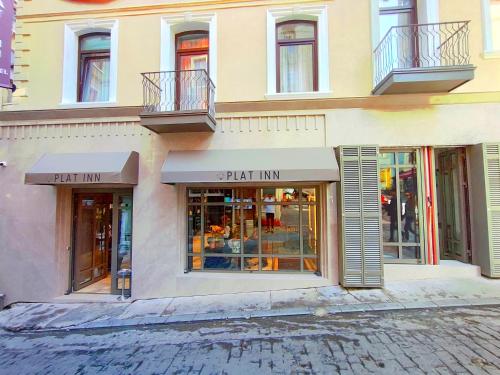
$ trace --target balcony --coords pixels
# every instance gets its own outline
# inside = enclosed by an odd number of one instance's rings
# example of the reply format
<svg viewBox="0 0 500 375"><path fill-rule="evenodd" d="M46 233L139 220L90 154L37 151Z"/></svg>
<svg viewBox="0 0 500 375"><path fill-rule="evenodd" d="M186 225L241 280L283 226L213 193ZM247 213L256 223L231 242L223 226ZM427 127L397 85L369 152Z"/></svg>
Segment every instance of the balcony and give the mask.
<svg viewBox="0 0 500 375"><path fill-rule="evenodd" d="M449 22L391 27L374 52L374 79L375 87L372 92L374 95L389 94L425 93L436 93L449 92L474 78L474 66L470 64L470 58L468 42L469 21Z"/></svg>
<svg viewBox="0 0 500 375"><path fill-rule="evenodd" d="M190 132L213 132L216 124L214 99L215 87L206 70L185 70L142 73L143 81L143 109L140 115L141 125L157 133Z"/></svg>

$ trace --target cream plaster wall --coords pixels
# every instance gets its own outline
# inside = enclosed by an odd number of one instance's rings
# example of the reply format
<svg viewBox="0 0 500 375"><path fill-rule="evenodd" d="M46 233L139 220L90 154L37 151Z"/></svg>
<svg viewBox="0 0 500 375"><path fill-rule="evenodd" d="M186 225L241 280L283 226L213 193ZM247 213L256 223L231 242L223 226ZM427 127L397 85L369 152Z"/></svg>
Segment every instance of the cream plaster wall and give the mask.
<svg viewBox="0 0 500 375"><path fill-rule="evenodd" d="M160 20L163 15L184 14L189 21L189 14L202 13L215 13L217 17L217 60L218 64L217 101L225 102L265 100L266 86L266 10L273 8L294 7L298 9L309 4L327 5L328 11L331 98L370 96L372 87L371 16L370 0L357 0L354 8L352 0L314 1L265 0L249 2L205 0L186 6L186 2L169 3L157 0L141 1L117 0L106 5L83 5L61 0L54 0L48 15L44 15L48 9L40 2L23 2L17 27L15 79L19 89L15 99L16 105L6 106L7 110L58 108L61 98L62 57L63 43L63 25L68 22L97 18L118 20L119 57L118 76L118 102L113 105L125 106L142 104L141 72L160 70ZM500 59L485 59L482 55L481 0L456 0L451 1L440 1L440 21L470 20L470 47L472 63L477 66L475 79L458 89L457 92L500 91Z"/></svg>
<svg viewBox="0 0 500 375"><path fill-rule="evenodd" d="M0 290L6 294L8 303L15 301L45 301L62 294L67 290L69 279L69 255L71 220L71 188L64 187L24 185L24 175L43 153L115 151L138 151L140 155L139 184L134 188L133 235L133 298L145 298L212 293L223 293L330 285L338 283L336 268L336 241L331 239L327 230L322 241L325 254L324 277L309 275L255 275L245 274L232 277L226 274L184 274L186 241L183 227L185 207L182 187L160 184L160 171L168 150L196 149L294 147L322 147L325 141L325 118L323 114L289 116L229 117L219 119L220 125L215 134L182 134L162 135L152 134L130 119L110 122L106 119L94 120L70 120L66 123L33 121L22 124L0 124L0 160L8 161L8 166L0 169L0 185L2 189L0 203Z"/></svg>

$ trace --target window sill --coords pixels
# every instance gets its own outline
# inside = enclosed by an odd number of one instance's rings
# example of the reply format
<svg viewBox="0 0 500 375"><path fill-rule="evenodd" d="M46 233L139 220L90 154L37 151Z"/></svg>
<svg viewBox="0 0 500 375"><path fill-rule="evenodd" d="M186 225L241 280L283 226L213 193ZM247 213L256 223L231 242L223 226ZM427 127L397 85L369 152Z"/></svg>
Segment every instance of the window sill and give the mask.
<svg viewBox="0 0 500 375"><path fill-rule="evenodd" d="M306 99L310 99L329 98L333 95L331 91L318 91L316 92L307 92L285 93L269 93L265 94L265 98L269 100L287 100Z"/></svg>
<svg viewBox="0 0 500 375"><path fill-rule="evenodd" d="M483 59L500 59L500 51L484 51L481 55Z"/></svg>
<svg viewBox="0 0 500 375"><path fill-rule="evenodd" d="M97 108L108 107L112 107L117 105L117 101L108 101L104 102L81 102L65 103L61 103L59 104L59 108L63 109L67 109L88 108Z"/></svg>

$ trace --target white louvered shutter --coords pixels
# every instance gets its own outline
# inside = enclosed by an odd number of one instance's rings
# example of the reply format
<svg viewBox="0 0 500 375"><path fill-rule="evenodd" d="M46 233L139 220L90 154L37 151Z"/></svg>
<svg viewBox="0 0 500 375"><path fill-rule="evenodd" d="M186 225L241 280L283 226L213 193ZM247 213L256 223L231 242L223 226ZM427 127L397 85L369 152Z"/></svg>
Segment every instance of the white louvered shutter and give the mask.
<svg viewBox="0 0 500 375"><path fill-rule="evenodd" d="M490 277L500 277L500 144L484 144L483 154L485 159L486 183L487 204L488 216L488 226L490 250L489 252L490 262Z"/></svg>
<svg viewBox="0 0 500 375"><path fill-rule="evenodd" d="M341 227L341 284L347 287L379 287L383 285L383 273L381 235L380 198L378 158L378 146L341 146L338 151L341 173L340 191Z"/></svg>

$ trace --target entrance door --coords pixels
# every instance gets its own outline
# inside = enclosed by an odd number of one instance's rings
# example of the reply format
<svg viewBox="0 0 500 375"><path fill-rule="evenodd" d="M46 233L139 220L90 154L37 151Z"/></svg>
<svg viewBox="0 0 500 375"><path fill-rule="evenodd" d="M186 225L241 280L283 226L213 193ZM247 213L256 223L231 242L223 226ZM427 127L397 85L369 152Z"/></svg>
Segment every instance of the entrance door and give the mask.
<svg viewBox="0 0 500 375"><path fill-rule="evenodd" d="M208 32L204 31L195 31L178 34L176 38L176 56L177 84L176 90L177 94L176 99L176 110L202 110L208 108Z"/></svg>
<svg viewBox="0 0 500 375"><path fill-rule="evenodd" d="M130 295L131 287L131 277L128 273L125 279L119 276L119 270L132 270L131 258L132 254L132 212L133 200L131 191L119 190L112 192L99 193L93 192L78 192L74 195L73 264L73 290L85 293L109 293L120 294L123 286L125 294Z"/></svg>
<svg viewBox="0 0 500 375"><path fill-rule="evenodd" d="M74 225L74 290L79 290L102 279L106 278L109 273L111 264L112 242L112 218L113 194L104 194L76 194L74 202L75 206L74 211L76 215Z"/></svg>
<svg viewBox="0 0 500 375"><path fill-rule="evenodd" d="M470 262L470 255L468 251L468 245L467 220L468 212L467 185L465 155L465 151L462 147L443 151L438 154L438 171L437 175L439 207L438 210L438 225L440 237L441 257L444 259L453 259L465 262Z"/></svg>

